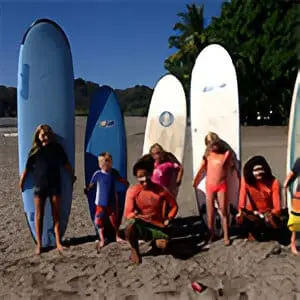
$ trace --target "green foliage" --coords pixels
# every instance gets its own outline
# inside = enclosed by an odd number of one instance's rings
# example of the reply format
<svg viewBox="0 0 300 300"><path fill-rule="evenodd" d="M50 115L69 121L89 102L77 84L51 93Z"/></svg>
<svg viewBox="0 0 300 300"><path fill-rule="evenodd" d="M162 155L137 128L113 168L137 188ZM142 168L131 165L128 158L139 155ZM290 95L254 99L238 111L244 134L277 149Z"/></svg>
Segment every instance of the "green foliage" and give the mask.
<svg viewBox="0 0 300 300"><path fill-rule="evenodd" d="M147 116L148 111L151 98L153 91L149 87L143 86L135 86L135 87L122 90L115 90L116 95L120 103L121 108L124 114L128 116ZM90 101L95 91L99 88L98 84L78 78L74 82L75 105L76 115L87 115L89 110ZM17 92L16 88L10 87L0 86L0 117L9 116L16 116L17 112Z"/></svg>
<svg viewBox="0 0 300 300"><path fill-rule="evenodd" d="M237 71L241 108L241 121L254 125L257 121L257 112L266 117L272 109L271 119L263 122L280 125L286 123L288 119L291 99L297 71L299 65L297 55L299 48L297 37L299 33L299 9L289 1L260 0L256 1L232 0L232 2L223 2L220 17L214 18L208 27L203 28L203 16L204 10L203 6L196 7L194 4L187 7L187 11L179 14L181 22L174 26L174 30L179 30L178 35L169 38L169 47L178 49L176 53L165 60L165 67L182 81L188 95L189 94L190 76L196 57L208 44L217 43L225 47L230 54Z"/></svg>

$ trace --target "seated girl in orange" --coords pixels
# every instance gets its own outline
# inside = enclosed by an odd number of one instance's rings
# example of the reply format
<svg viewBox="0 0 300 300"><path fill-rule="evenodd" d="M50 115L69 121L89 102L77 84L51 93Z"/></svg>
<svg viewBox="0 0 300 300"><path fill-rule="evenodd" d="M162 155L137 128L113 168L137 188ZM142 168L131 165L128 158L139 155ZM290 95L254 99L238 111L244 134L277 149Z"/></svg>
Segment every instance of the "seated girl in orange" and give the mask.
<svg viewBox="0 0 300 300"><path fill-rule="evenodd" d="M232 160L230 151L225 148L221 142L219 140L210 142L208 145L199 170L195 177L193 184L194 189L198 186L206 171L206 204L207 210L208 226L210 233L210 243L214 238L214 200L217 199L222 217L222 222L224 234L224 243L226 246L230 246L229 231L229 215L228 211L227 188L227 176L232 166Z"/></svg>
<svg viewBox="0 0 300 300"><path fill-rule="evenodd" d="M249 241L259 239L266 235L270 237L270 233L272 236L279 228L280 223L279 215L281 211L281 194L280 183L273 175L270 167L265 158L261 156L253 156L245 165L243 171L244 175L241 181L239 203L239 212L237 215L237 223L247 232Z"/></svg>

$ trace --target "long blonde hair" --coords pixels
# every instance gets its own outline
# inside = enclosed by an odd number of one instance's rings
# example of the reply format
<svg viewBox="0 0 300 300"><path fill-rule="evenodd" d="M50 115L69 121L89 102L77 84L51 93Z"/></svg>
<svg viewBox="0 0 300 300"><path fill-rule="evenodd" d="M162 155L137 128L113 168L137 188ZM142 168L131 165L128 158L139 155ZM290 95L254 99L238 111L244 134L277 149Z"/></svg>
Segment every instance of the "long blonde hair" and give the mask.
<svg viewBox="0 0 300 300"><path fill-rule="evenodd" d="M56 138L55 139L55 134L51 127L49 125L45 124L40 124L36 129L33 136L33 140L31 150L29 151L28 158L32 157L34 155L40 150L42 146L40 141L39 139L39 135L41 130L44 130L48 137L49 141L50 142L54 142Z"/></svg>
<svg viewBox="0 0 300 300"><path fill-rule="evenodd" d="M149 154L152 155L152 150L156 148L157 149L161 152L163 153L163 161L169 161L181 165L181 164L175 156L175 155L170 152L165 151L163 147L158 143L155 143L150 147Z"/></svg>

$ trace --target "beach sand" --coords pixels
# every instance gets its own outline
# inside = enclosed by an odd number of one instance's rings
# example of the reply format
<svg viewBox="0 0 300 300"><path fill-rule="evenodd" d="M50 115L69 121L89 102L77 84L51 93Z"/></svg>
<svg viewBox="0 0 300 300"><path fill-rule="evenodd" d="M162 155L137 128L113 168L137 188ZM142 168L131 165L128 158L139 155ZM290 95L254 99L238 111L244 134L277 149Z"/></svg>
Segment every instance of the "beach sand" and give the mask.
<svg viewBox="0 0 300 300"><path fill-rule="evenodd" d="M248 242L236 238L231 247L224 247L222 241L215 242L209 251L205 251L196 245L197 236L193 235L202 230L197 217L185 219L190 216L197 216L197 208L191 184L192 180L192 156L190 136L188 131L184 163L185 173L178 200L180 223L185 224L189 222L189 232L194 234L177 240L174 244L171 254L156 256L144 256L142 265L134 266L129 262L129 248L127 244L111 243L98 254L95 249L94 232L90 218L86 199L82 192L84 184L83 153L85 118L76 118L76 173L79 179L75 184L72 210L65 239L70 246L62 255L54 250L43 254L39 257L34 256L34 245L24 218L22 201L18 188L18 170L17 137L3 137L4 128L0 133L0 244L0 299L128 299L254 299L300 299L300 258L291 256L287 247L283 247L278 255L273 252L276 243L271 242L265 243ZM286 153L287 127L248 127L242 129L242 161L255 154L264 155L270 163L274 173L283 182L286 172ZM131 171L131 167L142 150L146 118L126 118L128 149L128 177L131 183L135 182ZM191 283L194 279L210 287L202 294L196 294L191 288ZM216 293L220 287L223 291L223 297ZM147 251L149 245L145 244L142 248L143 252ZM7 132L15 129L5 128Z"/></svg>

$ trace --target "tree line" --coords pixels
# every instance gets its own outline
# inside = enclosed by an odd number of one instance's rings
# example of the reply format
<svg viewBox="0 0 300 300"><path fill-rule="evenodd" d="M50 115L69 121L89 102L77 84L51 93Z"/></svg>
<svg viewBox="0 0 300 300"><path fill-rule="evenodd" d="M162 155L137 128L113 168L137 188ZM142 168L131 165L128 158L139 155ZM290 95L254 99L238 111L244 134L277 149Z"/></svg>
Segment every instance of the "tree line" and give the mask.
<svg viewBox="0 0 300 300"><path fill-rule="evenodd" d="M175 75L182 83L186 92L188 109L189 112L189 93L192 68L199 53L208 45L214 43L222 45L230 54L237 72L239 90L241 123L249 125L283 125L287 124L294 85L299 65L299 59L297 55L300 51L299 35L300 7L294 0L232 0L222 4L220 17L213 17L209 25L205 26L204 14L205 6L193 4L187 6L183 12L178 13L179 21L173 26L174 34L168 40L169 47L175 49L176 53L167 58L164 63L166 70ZM146 116L149 106L153 90L146 86L137 86L123 90L115 90L123 111L125 115L138 116ZM76 114L87 114L91 97L99 85L95 83L78 78L74 82ZM17 112L17 95L16 88L0 86L0 116L15 116Z"/></svg>
<svg viewBox="0 0 300 300"><path fill-rule="evenodd" d="M230 54L237 72L239 90L241 123L252 125L260 125L264 124L275 125L282 125L287 124L294 85L299 65L299 38L300 34L299 25L300 8L295 1L273 0L261 0L257 1L247 0L233 0L222 4L220 17L213 17L209 25L205 27L204 12L205 6L193 4L187 5L185 11L178 13L179 20L174 26L174 35L169 38L169 47L176 49L176 53L165 59L165 68L182 82L186 93L189 107L189 93L192 68L199 53L208 45L214 43L222 45Z"/></svg>
<svg viewBox="0 0 300 300"><path fill-rule="evenodd" d="M124 115L129 116L147 116L149 106L153 90L147 86L137 85L133 87L122 90L120 89L114 89ZM92 82L83 80L81 77L74 80L75 108L77 115L87 115L88 113L90 102L93 95L100 86L99 84ZM13 87L0 86L0 117L15 117L17 114L17 89Z"/></svg>

